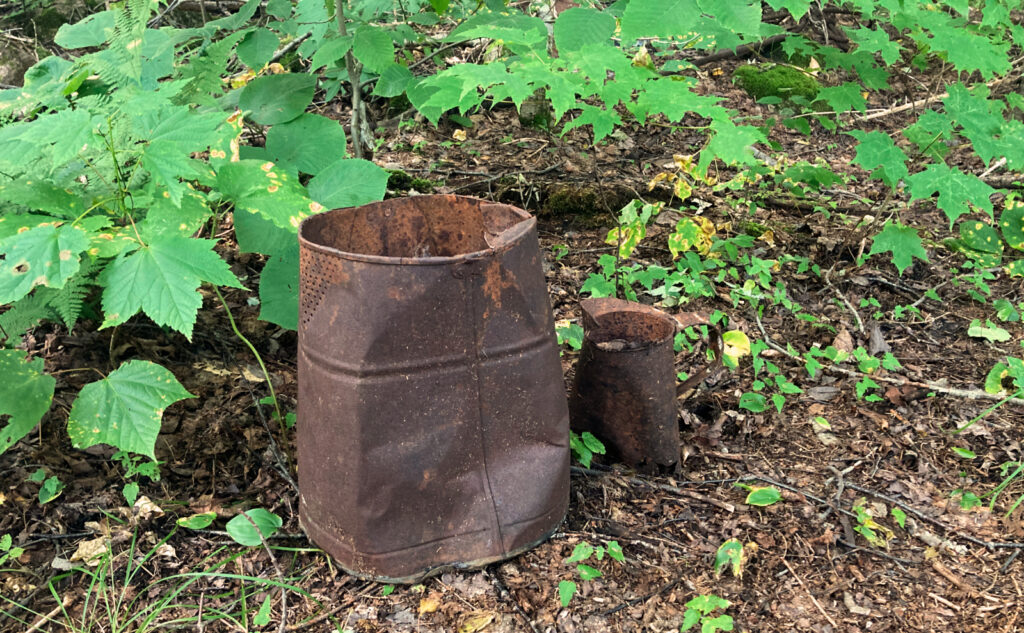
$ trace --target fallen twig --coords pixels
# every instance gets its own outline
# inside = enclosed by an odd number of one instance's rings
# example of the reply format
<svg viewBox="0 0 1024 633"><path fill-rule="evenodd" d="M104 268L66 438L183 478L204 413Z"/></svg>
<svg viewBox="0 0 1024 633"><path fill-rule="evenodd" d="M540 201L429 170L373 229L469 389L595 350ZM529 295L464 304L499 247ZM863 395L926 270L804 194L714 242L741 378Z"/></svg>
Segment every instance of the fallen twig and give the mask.
<svg viewBox="0 0 1024 633"><path fill-rule="evenodd" d="M783 563L807 594L813 603L819 611L834 628L838 628L837 623L828 614L808 588L802 579L784 558L781 558Z"/></svg>
<svg viewBox="0 0 1024 633"><path fill-rule="evenodd" d="M974 400L980 399L1001 401L1006 400L1007 404L1024 404L1024 398L1006 398L1002 395L989 393L983 390L975 389L964 389L949 387L929 381L916 381L905 378L895 378L877 375L871 375L871 380L899 386L912 386L951 396ZM764 342L774 350L794 360L804 362L800 356L792 353L772 341L765 331L759 315L755 311L755 321L762 335ZM838 366L833 364L821 367L825 370L856 378L862 378L866 374Z"/></svg>
<svg viewBox="0 0 1024 633"><path fill-rule="evenodd" d="M948 533L990 550L1006 548L1024 549L1024 543L1010 542L998 542L988 541L966 534L955 528L949 526L941 521L926 514L910 505L891 496L847 481L845 487L870 495L894 505L898 506L905 511L913 514L923 520L943 529Z"/></svg>
<svg viewBox="0 0 1024 633"><path fill-rule="evenodd" d="M53 621L54 616L59 612L67 608L73 601L73 597L69 594L67 594L59 605L52 609L48 614L40 616L24 633L36 633L44 623Z"/></svg>
<svg viewBox="0 0 1024 633"><path fill-rule="evenodd" d="M741 45L734 49L723 49L711 54L699 57L690 62L699 67L713 62L736 58L741 58L754 53L765 47L782 41L790 36L790 33L783 33L768 37L758 42Z"/></svg>

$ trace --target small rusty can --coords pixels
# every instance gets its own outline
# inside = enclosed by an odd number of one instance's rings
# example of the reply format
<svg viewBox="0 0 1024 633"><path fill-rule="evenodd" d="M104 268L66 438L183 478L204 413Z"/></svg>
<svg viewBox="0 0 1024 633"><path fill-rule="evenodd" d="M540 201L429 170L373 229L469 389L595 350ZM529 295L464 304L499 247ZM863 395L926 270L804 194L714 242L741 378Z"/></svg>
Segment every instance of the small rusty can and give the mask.
<svg viewBox="0 0 1024 633"><path fill-rule="evenodd" d="M664 470L674 468L679 460L679 436L673 342L675 322L670 316L653 307L612 298L596 298L581 301L584 335L570 398L571 424L575 432L589 431L604 442L611 456L644 470Z"/></svg>
<svg viewBox="0 0 1024 633"><path fill-rule="evenodd" d="M323 213L306 219L300 227L300 278L298 442L300 520L309 537L355 576L391 582L414 582L448 567L475 567L515 555L546 539L565 517L569 490L568 410L534 218L521 209L468 197L438 195L411 197Z"/></svg>

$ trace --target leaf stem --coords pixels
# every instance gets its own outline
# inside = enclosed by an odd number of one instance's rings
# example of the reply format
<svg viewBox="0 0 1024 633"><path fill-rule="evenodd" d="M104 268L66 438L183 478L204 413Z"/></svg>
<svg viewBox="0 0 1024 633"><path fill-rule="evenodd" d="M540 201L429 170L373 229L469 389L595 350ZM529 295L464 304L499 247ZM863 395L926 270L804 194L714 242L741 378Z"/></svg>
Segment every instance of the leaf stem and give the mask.
<svg viewBox="0 0 1024 633"><path fill-rule="evenodd" d="M260 367L268 386L278 422L281 427L282 433L285 431L284 421L274 387L273 386L270 375L261 356L250 340L241 333L234 319L230 309L219 289L215 286L213 286L214 291L219 299L226 312L231 327L234 333L250 350L254 355Z"/></svg>

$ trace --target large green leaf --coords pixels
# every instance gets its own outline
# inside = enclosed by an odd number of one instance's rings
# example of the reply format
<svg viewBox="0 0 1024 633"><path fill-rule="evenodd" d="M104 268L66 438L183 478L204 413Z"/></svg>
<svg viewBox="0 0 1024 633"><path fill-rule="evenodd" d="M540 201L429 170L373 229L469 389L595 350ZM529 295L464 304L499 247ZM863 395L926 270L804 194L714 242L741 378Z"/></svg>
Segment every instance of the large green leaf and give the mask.
<svg viewBox="0 0 1024 633"><path fill-rule="evenodd" d="M156 236L167 234L185 236L191 236L208 220L212 213L206 202L206 198L190 188L186 188L178 206L173 203L169 193L164 196L164 190L158 187L152 187L153 191L151 196L147 198L140 194L135 196L137 205L149 207L145 219L137 225L144 239L149 240Z"/></svg>
<svg viewBox="0 0 1024 633"><path fill-rule="evenodd" d="M645 114L663 113L670 122L680 121L690 112L699 112L700 116L715 119L726 119L730 114L726 108L716 105L723 98L709 95L700 95L694 92L697 82L689 78L666 77L647 82L643 91L637 96L637 104Z"/></svg>
<svg viewBox="0 0 1024 633"><path fill-rule="evenodd" d="M622 37L624 45L631 46L636 39L646 37L684 37L691 32L697 23L700 13L696 0L633 0L627 6L622 18Z"/></svg>
<svg viewBox="0 0 1024 633"><path fill-rule="evenodd" d="M352 35L343 37L335 37L331 39L326 39L322 42L311 60L311 70L314 72L325 66L330 66L345 56L352 46Z"/></svg>
<svg viewBox="0 0 1024 633"><path fill-rule="evenodd" d="M289 122L273 126L266 134L266 148L275 161L287 164L304 173L315 175L345 155L346 137L343 127L339 122L317 114L306 113Z"/></svg>
<svg viewBox="0 0 1024 633"><path fill-rule="evenodd" d="M760 33L761 23L761 4L760 0L751 1L747 0L698 0L699 8L706 14L713 16L717 26L738 35L756 35Z"/></svg>
<svg viewBox="0 0 1024 633"><path fill-rule="evenodd" d="M246 34L235 50L239 59L251 69L258 70L271 60L280 42L279 37L267 28L259 28Z"/></svg>
<svg viewBox="0 0 1024 633"><path fill-rule="evenodd" d="M261 307L259 318L291 330L296 330L298 323L299 252L297 242L292 248L270 258L267 262L261 274L259 288Z"/></svg>
<svg viewBox="0 0 1024 633"><path fill-rule="evenodd" d="M869 255L873 255L884 252L892 252L892 263L897 267L899 274L912 264L914 257L928 262L927 253L922 245L922 241L914 228L902 225L896 222L887 222L882 231L874 238Z"/></svg>
<svg viewBox="0 0 1024 633"><path fill-rule="evenodd" d="M973 33L959 26L933 26L931 30L933 37L929 41L934 50L945 52L947 58L958 71L979 71L986 80L994 75L1006 73L1010 68L1010 60L1007 54L1010 43L995 43L987 37Z"/></svg>
<svg viewBox="0 0 1024 633"><path fill-rule="evenodd" d="M258 214L279 227L295 231L303 218L324 210L324 206L307 198L305 188L295 179L270 162L262 162L254 160L241 160L220 165L217 172L217 187L225 198L233 202L236 210Z"/></svg>
<svg viewBox="0 0 1024 633"><path fill-rule="evenodd" d="M297 232L293 227L282 228L257 213L234 213L234 228L239 250L243 252L259 253L270 256L284 253L298 244Z"/></svg>
<svg viewBox="0 0 1024 633"><path fill-rule="evenodd" d="M394 44L391 36L381 28L368 25L364 25L357 30L353 38L352 50L357 59L369 70L379 73L389 66L394 63Z"/></svg>
<svg viewBox="0 0 1024 633"><path fill-rule="evenodd" d="M188 153L183 151L179 144L165 141L153 141L146 146L141 157L141 165L154 177L155 181L165 187L171 201L176 205L180 205L184 194L186 190L186 186L181 179L190 179L197 176L199 163L190 157Z"/></svg>
<svg viewBox="0 0 1024 633"><path fill-rule="evenodd" d="M971 206L981 209L991 218L993 214L993 205L989 197L998 192L976 176L949 167L943 163L929 164L926 169L907 178L911 196L910 200L930 198L933 194L938 193L938 206L950 220L950 227L960 216L971 213Z"/></svg>
<svg viewBox="0 0 1024 633"><path fill-rule="evenodd" d="M33 228L6 238L0 242L0 253L4 258L0 263L0 304L11 303L25 296L36 286L41 285L59 289L80 268L79 254L88 247L88 239L85 232L71 225L54 226L50 224Z"/></svg>
<svg viewBox="0 0 1024 633"><path fill-rule="evenodd" d="M791 14L796 21L799 21L807 12L811 4L811 0L767 0L768 5L772 7L772 9L777 10L784 8Z"/></svg>
<svg viewBox="0 0 1024 633"><path fill-rule="evenodd" d="M393 97L404 93L408 85L413 79L413 74L407 67L397 63L393 63L382 70L378 81L373 91L374 95L385 97Z"/></svg>
<svg viewBox="0 0 1024 633"><path fill-rule="evenodd" d="M316 80L314 76L301 73L259 76L243 88L239 98L239 105L243 110L250 111L252 120L263 125L273 125L286 122L300 116L312 101Z"/></svg>
<svg viewBox="0 0 1024 633"><path fill-rule="evenodd" d="M5 425L0 428L0 455L31 431L50 407L56 379L43 373L44 363L41 357L25 363L25 353L18 350L0 349L0 416L10 416Z"/></svg>
<svg viewBox="0 0 1024 633"><path fill-rule="evenodd" d="M241 545L250 546L259 546L264 540L274 534L282 525L282 519L275 514L261 508L256 508L244 512L230 520L225 526L229 536Z"/></svg>
<svg viewBox="0 0 1024 633"><path fill-rule="evenodd" d="M556 46L561 53L579 49L588 44L610 44L616 27L616 22L613 16L605 12L587 8L572 8L560 13L553 27L553 33Z"/></svg>
<svg viewBox="0 0 1024 633"><path fill-rule="evenodd" d="M370 161L359 159L343 159L333 163L309 182L309 194L311 198L329 209L361 205L381 200L386 190L389 173Z"/></svg>
<svg viewBox="0 0 1024 633"><path fill-rule="evenodd" d="M1015 249L1024 250L1024 202L1013 198L1008 198L1005 203L1005 207L1000 217L999 223L1004 239L1008 245Z"/></svg>
<svg viewBox="0 0 1024 633"><path fill-rule="evenodd" d="M620 125L623 121L616 110L598 107L583 103L580 107L581 113L566 124L563 129L563 134L575 128L591 124L593 131L595 144L612 133L616 125Z"/></svg>
<svg viewBox="0 0 1024 633"><path fill-rule="evenodd" d="M122 253L104 270L100 280L105 287L102 298L105 319L101 328L121 324L142 310L157 324L175 329L190 339L198 310L203 302L197 289L202 281L238 288L243 288L224 260L212 250L215 241L188 238L177 235L160 235L148 244L130 253Z"/></svg>
<svg viewBox="0 0 1024 633"><path fill-rule="evenodd" d="M82 199L71 190L59 187L47 181L42 181L28 177L23 177L16 180L10 181L0 185L0 199L9 202L27 207L33 210L41 210L64 218L71 219L77 218L85 212L86 207Z"/></svg>
<svg viewBox="0 0 1024 633"><path fill-rule="evenodd" d="M155 459L155 442L160 430L162 414L167 407L180 400L193 397L167 369L148 361L134 360L121 366L107 377L83 387L71 410L68 421L68 432L75 448L85 448L98 444L106 444Z"/></svg>
<svg viewBox="0 0 1024 633"><path fill-rule="evenodd" d="M113 33L115 21L116 11L112 10L105 10L90 15L76 23L61 25L54 38L55 43L64 48L71 49L99 46L107 41Z"/></svg>
<svg viewBox="0 0 1024 633"><path fill-rule="evenodd" d="M878 53L886 65L891 65L899 59L902 49L899 43L890 39L889 33L882 29L872 29L861 27L856 29L850 28L845 29L851 40L858 45L858 49L873 53Z"/></svg>

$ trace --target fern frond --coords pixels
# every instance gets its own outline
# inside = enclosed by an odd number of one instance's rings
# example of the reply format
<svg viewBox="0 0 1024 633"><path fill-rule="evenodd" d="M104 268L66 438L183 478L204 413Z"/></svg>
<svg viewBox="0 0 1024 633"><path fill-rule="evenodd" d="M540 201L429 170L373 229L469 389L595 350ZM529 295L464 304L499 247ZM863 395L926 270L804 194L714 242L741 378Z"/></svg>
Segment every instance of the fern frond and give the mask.
<svg viewBox="0 0 1024 633"><path fill-rule="evenodd" d="M41 321L55 318L56 314L50 306L45 296L41 296L40 292L35 292L12 304L8 310L0 315L0 339L10 342L19 340L29 330L34 327Z"/></svg>
<svg viewBox="0 0 1024 633"><path fill-rule="evenodd" d="M227 65L235 46L246 33L239 31L205 47L205 48L191 56L188 64L179 66L179 78L185 80L185 87L171 100L178 105L193 103L204 105L217 105L211 95L218 96L224 92L225 85L223 79Z"/></svg>
<svg viewBox="0 0 1024 633"><path fill-rule="evenodd" d="M47 305L64 323L68 330L72 330L82 312L84 301L90 290L96 283L94 278L99 266L89 258L85 258L82 263L78 272L66 282L63 288L49 290L47 298Z"/></svg>

